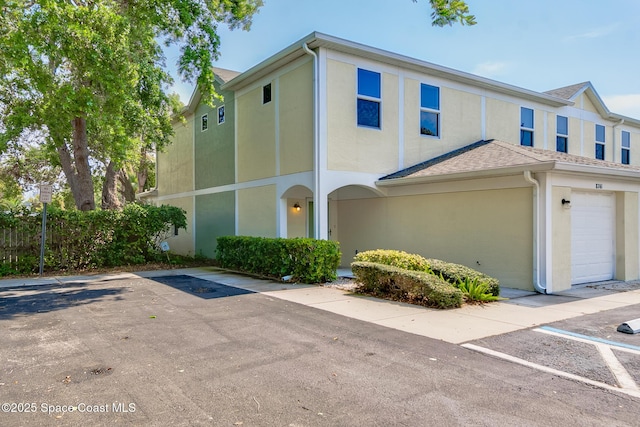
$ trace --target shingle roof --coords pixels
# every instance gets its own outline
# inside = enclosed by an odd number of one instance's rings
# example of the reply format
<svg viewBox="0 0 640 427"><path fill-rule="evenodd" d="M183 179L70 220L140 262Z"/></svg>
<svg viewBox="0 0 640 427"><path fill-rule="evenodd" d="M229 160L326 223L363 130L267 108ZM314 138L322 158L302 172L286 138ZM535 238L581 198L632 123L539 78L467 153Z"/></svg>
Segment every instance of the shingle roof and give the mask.
<svg viewBox="0 0 640 427"><path fill-rule="evenodd" d="M212 70L214 71L215 75L219 77L223 84L231 80L240 74L242 73L235 71L221 68L213 67Z"/></svg>
<svg viewBox="0 0 640 427"><path fill-rule="evenodd" d="M560 98L570 100L579 92L587 86L591 85L589 81L580 83L555 89L543 92L546 94Z"/></svg>
<svg viewBox="0 0 640 427"><path fill-rule="evenodd" d="M640 167L626 165L569 154L523 146L496 140L483 140L443 155L380 178L381 181L403 178L425 177L505 168L521 166L530 166L553 162L560 163L630 171L640 173Z"/></svg>

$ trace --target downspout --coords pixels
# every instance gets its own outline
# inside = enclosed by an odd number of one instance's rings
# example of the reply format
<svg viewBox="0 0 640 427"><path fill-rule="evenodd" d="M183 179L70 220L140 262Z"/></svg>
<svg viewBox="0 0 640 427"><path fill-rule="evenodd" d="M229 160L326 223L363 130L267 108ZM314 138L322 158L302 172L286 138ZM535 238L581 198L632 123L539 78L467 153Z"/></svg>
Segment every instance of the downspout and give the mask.
<svg viewBox="0 0 640 427"><path fill-rule="evenodd" d="M318 88L319 84L318 79L318 57L316 53L309 48L306 42L301 45L305 52L313 57L313 95L314 99L313 104L313 112L314 128L313 132L314 162L314 189L313 193L314 207L314 238L320 239L320 223L319 219L320 207L320 159L319 136L319 109L318 105L319 99Z"/></svg>
<svg viewBox="0 0 640 427"><path fill-rule="evenodd" d="M534 228L533 232L534 256L534 261L533 284L536 291L543 294L547 294L547 289L540 284L540 261L541 257L539 233L540 226L539 203L540 205L539 197L540 187L539 182L532 177L531 171L524 171L524 176L525 180L534 186L533 199L533 206Z"/></svg>
<svg viewBox="0 0 640 427"><path fill-rule="evenodd" d="M621 119L619 123L615 124L613 127L613 153L613 160L615 163L616 159L616 154L618 151L616 147L616 129L617 127L622 125L625 121L624 117L623 119ZM622 161L622 158L620 158L620 161Z"/></svg>

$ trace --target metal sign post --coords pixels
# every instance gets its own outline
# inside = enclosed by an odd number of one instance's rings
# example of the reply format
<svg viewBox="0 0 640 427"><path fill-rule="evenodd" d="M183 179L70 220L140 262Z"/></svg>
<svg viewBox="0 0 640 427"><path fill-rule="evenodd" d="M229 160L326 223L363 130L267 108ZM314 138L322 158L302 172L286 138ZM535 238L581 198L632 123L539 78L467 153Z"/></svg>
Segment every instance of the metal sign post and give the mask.
<svg viewBox="0 0 640 427"><path fill-rule="evenodd" d="M43 202L42 224L41 239L40 257L39 272L40 278L43 274L45 245L46 237L46 226L47 208L47 204L52 201L52 185L44 184L40 184L40 194L39 199L42 204Z"/></svg>

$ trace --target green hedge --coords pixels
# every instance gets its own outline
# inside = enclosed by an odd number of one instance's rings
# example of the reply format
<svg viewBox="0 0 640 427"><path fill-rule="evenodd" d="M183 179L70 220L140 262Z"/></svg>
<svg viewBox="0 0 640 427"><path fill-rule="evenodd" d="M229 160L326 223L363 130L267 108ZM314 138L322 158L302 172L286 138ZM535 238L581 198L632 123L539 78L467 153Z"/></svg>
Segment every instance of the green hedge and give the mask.
<svg viewBox="0 0 640 427"><path fill-rule="evenodd" d="M109 267L140 264L161 259L159 243L173 233L174 228L186 228L186 212L178 207L143 205L134 203L126 205L121 211L105 210L98 210L86 212L75 210L63 210L51 207L47 213L47 239L45 249L45 270L59 270ZM12 239L0 239L0 275L33 273L38 271L40 252L41 212L22 209L14 212L0 212L0 230L4 236L13 235Z"/></svg>
<svg viewBox="0 0 640 427"><path fill-rule="evenodd" d="M490 293L495 296L499 296L500 292L500 287L498 279L492 277L463 265L445 262L437 259L426 259L427 262L432 272L437 275L442 275L442 277L450 283L458 285L461 282L465 282L466 278L472 281L476 280L485 283L488 287Z"/></svg>
<svg viewBox="0 0 640 427"><path fill-rule="evenodd" d="M335 280L337 276L336 271L339 265L341 256L338 242L305 238L272 238L241 236L222 236L217 238L216 259L221 267L277 278L292 276L292 280L305 283L320 283Z"/></svg>
<svg viewBox="0 0 640 427"><path fill-rule="evenodd" d="M383 250L379 249L361 252L354 257L355 262L370 262L383 264L405 269L416 271L428 272L442 277L448 282L456 286L468 279L472 281L476 279L487 284L492 295L498 296L500 292L499 280L478 271L462 265L443 261L436 259L426 259L419 255L395 250Z"/></svg>
<svg viewBox="0 0 640 427"><path fill-rule="evenodd" d="M351 264L352 270L358 281L362 284L361 289L368 293L383 296L391 296L403 300L407 300L418 304L445 309L458 307L462 306L463 296L461 291L447 282L434 275L425 272L413 271L383 264L368 262L355 262Z"/></svg>

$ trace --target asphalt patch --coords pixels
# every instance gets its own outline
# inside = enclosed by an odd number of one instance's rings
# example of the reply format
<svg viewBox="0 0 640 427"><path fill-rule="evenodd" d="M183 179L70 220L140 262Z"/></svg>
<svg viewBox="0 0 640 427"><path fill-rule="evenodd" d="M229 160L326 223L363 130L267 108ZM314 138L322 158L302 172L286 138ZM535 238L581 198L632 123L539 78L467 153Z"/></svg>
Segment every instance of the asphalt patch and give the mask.
<svg viewBox="0 0 640 427"><path fill-rule="evenodd" d="M248 290L229 286L215 282L186 275L172 275L168 276L161 276L149 278L149 279L172 287L199 297L205 299L212 299L251 294L255 292Z"/></svg>

